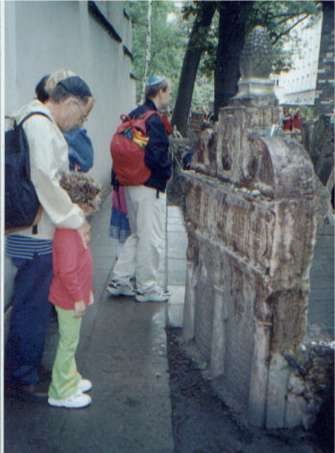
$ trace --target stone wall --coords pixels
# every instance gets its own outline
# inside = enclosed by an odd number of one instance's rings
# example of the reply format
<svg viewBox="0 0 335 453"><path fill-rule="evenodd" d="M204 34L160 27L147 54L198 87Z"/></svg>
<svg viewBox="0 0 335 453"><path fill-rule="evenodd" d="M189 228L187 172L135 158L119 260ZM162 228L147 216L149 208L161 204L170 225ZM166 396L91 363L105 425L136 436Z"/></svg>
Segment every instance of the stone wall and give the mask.
<svg viewBox="0 0 335 453"><path fill-rule="evenodd" d="M183 175L186 193L184 211L186 228L188 233L187 272L183 337L207 364L209 376L215 389L228 405L250 423L267 428L280 428L300 425L303 419L303 408L298 411L296 401L288 398L288 384L291 372L285 355L296 353L305 335L309 292L309 277L317 226L315 177L311 161L303 146L287 136L272 136L273 126L278 123L279 111L269 76L271 64L260 63L253 55L271 56L269 35L262 27L256 27L247 38L242 56L239 92L228 107L221 110L217 127L202 133L191 171Z"/></svg>

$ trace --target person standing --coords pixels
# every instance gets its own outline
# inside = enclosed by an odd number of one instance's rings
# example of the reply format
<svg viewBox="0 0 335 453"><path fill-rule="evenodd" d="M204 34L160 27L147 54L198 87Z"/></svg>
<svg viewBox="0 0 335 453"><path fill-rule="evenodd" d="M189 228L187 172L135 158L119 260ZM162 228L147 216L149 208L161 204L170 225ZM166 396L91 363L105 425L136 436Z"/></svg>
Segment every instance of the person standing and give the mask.
<svg viewBox="0 0 335 453"><path fill-rule="evenodd" d="M15 122L20 123L28 114L35 113L24 122L23 127L29 147L30 167L31 179L43 210L35 229L28 228L7 237L6 246L6 253L11 259L17 269L12 296L12 309L8 337L5 350L5 381L6 389L28 396L37 397L47 397L47 387L45 382L41 382L39 371L41 364L51 305L47 302L52 275L52 242L55 226L81 231L85 226L85 216L80 207L74 204L59 183L61 172L68 170L68 148L63 133L77 127L81 127L93 107L94 102L91 91L85 81L76 75L64 76L65 71L57 71L49 77L46 86L53 86L52 90L48 90L49 98L45 103L35 100L24 106L14 115ZM37 113L42 112L45 116Z"/></svg>
<svg viewBox="0 0 335 453"><path fill-rule="evenodd" d="M57 313L59 333L59 340L52 372L52 380L48 391L49 395L48 404L55 407L80 408L88 406L91 402L91 397L85 393L92 389L91 380L83 379L78 371L75 356L80 336L81 318L86 310L86 306L93 303L93 259L88 245L90 227L86 223L87 227L84 233L84 242L76 230L65 228L56 228L53 243L53 276L50 289L49 300L55 307ZM79 173L63 174L60 184L69 195L72 201L80 206L87 215L92 214L98 207L101 189L91 178Z"/></svg>
<svg viewBox="0 0 335 453"><path fill-rule="evenodd" d="M146 85L144 104L138 107L128 115L134 119L150 111L158 112L149 117L146 122L147 135L149 139L145 149L145 164L150 169L151 175L143 185L133 186L125 186L125 191L131 234L126 241L114 268L111 281L106 290L113 296L135 296L136 302L163 302L168 300L168 294L158 285L158 273L161 247L164 239L163 226L164 212L166 201L165 191L167 182L171 175L171 161L169 157L169 139L158 111L166 109L170 96L170 86L166 78L154 75L149 78ZM136 290L132 284L134 276L136 280Z"/></svg>

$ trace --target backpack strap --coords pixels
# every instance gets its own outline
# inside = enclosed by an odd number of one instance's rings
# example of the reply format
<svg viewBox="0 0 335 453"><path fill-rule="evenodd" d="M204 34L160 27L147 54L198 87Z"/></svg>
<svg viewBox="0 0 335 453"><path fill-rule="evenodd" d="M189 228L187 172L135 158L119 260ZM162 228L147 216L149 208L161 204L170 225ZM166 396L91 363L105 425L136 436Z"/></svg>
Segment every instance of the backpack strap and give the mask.
<svg viewBox="0 0 335 453"><path fill-rule="evenodd" d="M24 122L32 116L37 115L43 116L47 118L51 121L52 121L49 115L43 112L39 111L34 111L36 112L31 112L24 117L17 125L17 127L18 127L22 126Z"/></svg>
<svg viewBox="0 0 335 453"><path fill-rule="evenodd" d="M158 111L154 110L150 110L146 112L138 117L136 118L140 118L144 120L145 121L147 121L150 117L154 115L158 115L160 118L160 115Z"/></svg>
<svg viewBox="0 0 335 453"><path fill-rule="evenodd" d="M43 112L37 111L35 112L31 112L27 115L26 115L17 125L15 121L15 127L22 127L24 122L34 115L38 115L43 116L47 118L51 121L51 120L50 116ZM32 226L32 234L35 235L38 233L38 223L41 217L42 213L42 208L40 205L40 207L37 214Z"/></svg>

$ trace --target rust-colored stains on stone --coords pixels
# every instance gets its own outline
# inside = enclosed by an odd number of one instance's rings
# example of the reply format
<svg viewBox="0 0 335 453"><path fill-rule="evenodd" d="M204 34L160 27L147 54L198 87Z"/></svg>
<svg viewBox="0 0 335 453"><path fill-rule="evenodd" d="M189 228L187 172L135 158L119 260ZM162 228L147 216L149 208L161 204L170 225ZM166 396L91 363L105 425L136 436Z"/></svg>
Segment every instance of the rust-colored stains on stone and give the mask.
<svg viewBox="0 0 335 453"><path fill-rule="evenodd" d="M222 168L224 171L228 171L231 169L232 165L232 159L230 155L228 150L227 143L224 139L222 142L221 153L221 160Z"/></svg>
<svg viewBox="0 0 335 453"><path fill-rule="evenodd" d="M199 147L198 145L196 156L198 164L199 163L204 164L205 162L206 145L204 141L202 140L200 140Z"/></svg>
<svg viewBox="0 0 335 453"><path fill-rule="evenodd" d="M269 327L272 327L272 307L268 303L268 299L270 296L270 291L268 283L268 279L264 279L260 274L254 274L254 289L255 293L254 302L255 300L254 309L254 313L256 321Z"/></svg>
<svg viewBox="0 0 335 453"><path fill-rule="evenodd" d="M273 281L273 289L281 287L289 288L297 286L297 284L306 285L309 278L309 271L313 254L314 240L316 232L315 209L315 205L313 201L309 200L296 200L290 201L284 200L276 203L276 224L274 230L274 238L270 274Z"/></svg>
<svg viewBox="0 0 335 453"><path fill-rule="evenodd" d="M196 145L196 150L193 157L192 162L191 168L201 173L207 174L211 176L216 176L217 172L216 154L217 144L217 133L215 125L213 128L208 128L201 132L199 139Z"/></svg>
<svg viewBox="0 0 335 453"><path fill-rule="evenodd" d="M188 237L187 260L193 264L194 266L198 266L199 262L199 244L194 234L191 234L189 230Z"/></svg>
<svg viewBox="0 0 335 453"><path fill-rule="evenodd" d="M294 290L279 291L272 294L267 301L272 310L272 327L271 352L282 352L290 350L294 351L300 344L305 334L306 324L306 314L308 298L308 294L299 288Z"/></svg>
<svg viewBox="0 0 335 453"><path fill-rule="evenodd" d="M233 305L234 315L237 320L241 320L243 315L245 311L245 304L243 298L243 275L241 270L236 266L231 274L231 282L230 286L231 296L233 301Z"/></svg>
<svg viewBox="0 0 335 453"><path fill-rule="evenodd" d="M272 187L274 183L274 177L272 163L271 158L268 152L267 148L265 144L259 137L251 135L249 139L250 147L250 152L251 156L250 159L251 163L249 165L253 172L249 174L254 180L258 180L259 182Z"/></svg>
<svg viewBox="0 0 335 453"><path fill-rule="evenodd" d="M184 314L185 338L192 339L207 361L216 378L219 372L220 388L230 406L247 413L249 418L261 426L266 419L269 426L284 427L287 375L281 369L283 351L296 349L305 334L310 269L316 232L315 187L312 165L305 151L298 143L278 137L270 137L269 131L278 118L278 107L266 105L238 105L221 109L218 127L203 132L200 138L201 150L194 163L192 171L184 173L185 190L185 221L189 242L187 254L188 266L188 283ZM267 404L276 405L278 401L278 410L271 411ZM259 380L264 384L259 389Z"/></svg>

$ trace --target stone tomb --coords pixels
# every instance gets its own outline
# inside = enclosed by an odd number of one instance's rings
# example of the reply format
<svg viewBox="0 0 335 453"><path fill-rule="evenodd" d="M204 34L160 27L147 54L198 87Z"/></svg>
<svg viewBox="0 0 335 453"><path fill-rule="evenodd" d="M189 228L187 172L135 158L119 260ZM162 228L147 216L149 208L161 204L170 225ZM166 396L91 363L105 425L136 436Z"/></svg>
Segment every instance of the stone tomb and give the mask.
<svg viewBox="0 0 335 453"><path fill-rule="evenodd" d="M316 230L314 181L312 165L303 147L286 139L265 137L256 131L266 127L265 121L275 114L276 108L270 108L257 114L251 107L226 107L221 113L217 136L208 141L208 134L216 132L206 131L201 146L200 160L193 165L196 170L185 175L186 188L185 219L189 243L187 256L188 266L184 320L184 336L186 340L193 340L204 358L208 361L211 373L226 402L240 412L248 415L249 420L260 426L285 426L286 408L286 392L288 369L282 357L282 352L295 350L305 335L309 287L309 276ZM210 143L216 144L216 160L211 160Z"/></svg>
<svg viewBox="0 0 335 453"><path fill-rule="evenodd" d="M264 97L241 99L237 96L232 105L221 110L217 129L203 131L192 171L183 173L186 193L184 212L186 229L188 234L187 273L184 318L184 339L195 346L207 363L213 385L229 406L253 424L270 428L292 427L302 423L303 412L296 400L288 398L289 367L282 354L289 353L294 354L303 339L306 329L310 270L316 233L315 184L312 162L301 145L287 137L271 136L273 125L278 123L278 107L268 94Z"/></svg>

